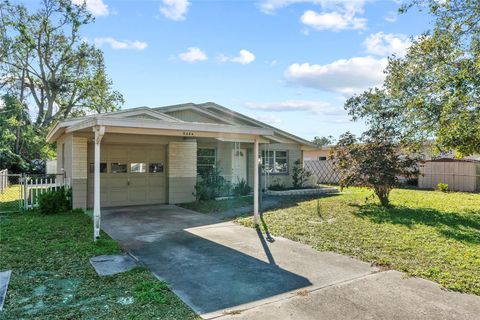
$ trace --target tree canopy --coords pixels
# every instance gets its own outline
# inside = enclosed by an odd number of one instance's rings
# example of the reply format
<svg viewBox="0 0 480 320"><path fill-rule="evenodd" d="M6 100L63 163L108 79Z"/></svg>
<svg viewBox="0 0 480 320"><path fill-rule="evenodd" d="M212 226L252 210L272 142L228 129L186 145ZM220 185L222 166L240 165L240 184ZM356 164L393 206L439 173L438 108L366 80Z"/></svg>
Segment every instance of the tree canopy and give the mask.
<svg viewBox="0 0 480 320"><path fill-rule="evenodd" d="M4 95L2 112L10 114L15 110L15 118L18 124L12 125L13 121L4 119L1 124L9 141L13 139L14 143L2 142L3 154L7 154L6 148L12 153L27 161L40 157L45 157L47 153L36 152L45 149L45 135L48 129L55 122L69 117L116 110L124 103L123 96L112 88L112 82L106 75L103 52L87 41L81 34L81 28L95 20L86 9L86 4L76 5L69 0L42 0L38 9L31 13L25 5L4 0L0 4L0 92ZM39 138L38 145L32 142L33 137ZM29 141L25 144L26 136L30 136ZM21 106L22 111L17 110L17 106ZM34 150L27 151L28 147ZM30 137L31 132L36 133Z"/></svg>
<svg viewBox="0 0 480 320"><path fill-rule="evenodd" d="M480 2L476 0L448 0L444 1L428 0L413 0L403 6L400 12L406 12L414 7L426 10L434 16L434 27L414 39L405 57L390 57L386 72L386 79L383 88L367 91L360 95L352 98L346 103L346 107L354 118L368 118L373 114L380 112L395 113L401 139L411 142L422 143L428 140L434 140L437 147L442 151L455 151L463 155L480 153ZM377 99L382 99L383 104L377 104Z"/></svg>
<svg viewBox="0 0 480 320"><path fill-rule="evenodd" d="M368 130L363 133L359 139L348 132L342 135L333 150L332 159L334 164L339 170L341 174L340 184L342 188L348 186L365 186L371 188L384 206L389 204L389 192L400 183L400 177L407 179L413 177L418 173L417 164L417 158L411 155L402 135L403 127L402 118L398 117L398 101L390 97L385 90L377 89L372 89L358 96L353 97L347 100L345 107L353 119L363 118L368 126Z"/></svg>
<svg viewBox="0 0 480 320"><path fill-rule="evenodd" d="M313 140L312 141L315 145L320 146L320 147L332 144L334 141L334 140L333 136L329 135L331 136L315 136Z"/></svg>

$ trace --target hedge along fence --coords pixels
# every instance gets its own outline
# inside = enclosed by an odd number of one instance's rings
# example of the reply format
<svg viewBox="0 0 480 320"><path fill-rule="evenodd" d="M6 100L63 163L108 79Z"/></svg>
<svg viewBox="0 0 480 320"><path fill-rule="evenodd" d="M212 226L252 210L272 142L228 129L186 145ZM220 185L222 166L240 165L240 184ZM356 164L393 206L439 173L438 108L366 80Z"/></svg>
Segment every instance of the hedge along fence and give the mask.
<svg viewBox="0 0 480 320"><path fill-rule="evenodd" d="M24 204L24 209L29 209L34 208L38 206L38 200L40 195L47 193L53 190L58 190L70 187L69 179L64 176L64 174L57 174L53 175L26 175L22 178L22 182L24 194L23 196Z"/></svg>
<svg viewBox="0 0 480 320"><path fill-rule="evenodd" d="M418 184L419 188L426 189L436 189L438 184L447 184L449 190L453 191L480 192L480 162L473 160L449 159L437 159L423 162L419 164L419 170L420 172Z"/></svg>

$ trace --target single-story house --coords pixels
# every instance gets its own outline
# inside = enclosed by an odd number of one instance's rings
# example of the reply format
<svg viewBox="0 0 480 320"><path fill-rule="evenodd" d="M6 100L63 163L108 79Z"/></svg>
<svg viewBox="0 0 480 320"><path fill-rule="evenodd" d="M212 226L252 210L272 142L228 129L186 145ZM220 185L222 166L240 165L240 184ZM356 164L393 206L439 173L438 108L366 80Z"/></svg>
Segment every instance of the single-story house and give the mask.
<svg viewBox="0 0 480 320"><path fill-rule="evenodd" d="M65 173L71 184L74 208L94 208L94 213L99 215L100 207L105 207L167 203L174 204L194 201L197 175L216 165L224 177L234 183L244 180L254 189L254 211L258 214L258 195L260 178L266 187L271 183L281 183L287 186L291 185L292 168L296 160L303 160L303 151L317 147L306 140L214 103L208 102L200 104L189 103L155 108L143 107L71 119L60 122L48 133L47 141L57 143L57 168ZM261 160L264 170L255 170Z"/></svg>

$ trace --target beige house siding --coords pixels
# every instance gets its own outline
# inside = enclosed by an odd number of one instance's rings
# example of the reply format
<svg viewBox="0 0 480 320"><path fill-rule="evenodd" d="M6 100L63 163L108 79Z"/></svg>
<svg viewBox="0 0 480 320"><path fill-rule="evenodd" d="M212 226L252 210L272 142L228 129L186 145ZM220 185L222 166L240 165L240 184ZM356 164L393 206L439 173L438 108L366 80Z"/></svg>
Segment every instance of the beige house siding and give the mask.
<svg viewBox="0 0 480 320"><path fill-rule="evenodd" d="M168 202L171 204L190 202L196 200L194 195L197 176L196 158L197 150L197 144L196 140L190 140L186 141L180 142L173 141L169 143L168 148Z"/></svg>
<svg viewBox="0 0 480 320"><path fill-rule="evenodd" d="M77 208L86 209L87 205L87 138L72 136L72 176L71 185L73 198L73 202L72 204L73 208Z"/></svg>
<svg viewBox="0 0 480 320"><path fill-rule="evenodd" d="M84 209L86 208L87 192L87 139L83 137L77 137L72 134L66 134L57 141L57 167L60 170L64 170L66 178L70 180L71 188L72 188L73 208L79 208Z"/></svg>

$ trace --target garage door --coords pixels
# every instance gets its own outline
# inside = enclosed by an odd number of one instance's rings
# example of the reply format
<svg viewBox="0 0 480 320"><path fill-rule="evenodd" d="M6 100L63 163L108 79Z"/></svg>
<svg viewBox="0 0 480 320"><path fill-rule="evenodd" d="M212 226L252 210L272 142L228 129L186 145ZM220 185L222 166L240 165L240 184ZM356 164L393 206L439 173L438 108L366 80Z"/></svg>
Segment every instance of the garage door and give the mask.
<svg viewBox="0 0 480 320"><path fill-rule="evenodd" d="M165 164L166 156L166 145L110 145L106 144L101 146L101 200L102 206L117 206L151 204L166 203L166 168ZM93 206L93 183L94 179L93 148L89 148L89 173L88 186L89 194L88 199L90 208Z"/></svg>

